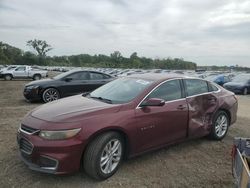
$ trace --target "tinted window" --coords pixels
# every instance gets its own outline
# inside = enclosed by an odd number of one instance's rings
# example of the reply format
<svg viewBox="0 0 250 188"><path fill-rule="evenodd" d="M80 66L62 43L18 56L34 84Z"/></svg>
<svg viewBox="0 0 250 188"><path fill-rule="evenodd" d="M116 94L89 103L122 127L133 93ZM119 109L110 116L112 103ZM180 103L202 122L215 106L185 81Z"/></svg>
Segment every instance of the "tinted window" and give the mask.
<svg viewBox="0 0 250 188"><path fill-rule="evenodd" d="M208 92L208 86L206 81L197 79L186 79L185 82L187 91L187 95L190 96L204 93Z"/></svg>
<svg viewBox="0 0 250 188"><path fill-rule="evenodd" d="M153 91L147 98L158 98L162 99L166 101L169 101L178 99L182 98L181 88L179 80L170 80L172 81L168 81L162 84Z"/></svg>
<svg viewBox="0 0 250 188"><path fill-rule="evenodd" d="M64 77L67 78L71 78L73 80L89 80L89 73L87 72L76 72L78 73L69 74L71 75Z"/></svg>
<svg viewBox="0 0 250 188"><path fill-rule="evenodd" d="M90 79L93 80L99 80L106 79L103 74L99 73L90 72Z"/></svg>

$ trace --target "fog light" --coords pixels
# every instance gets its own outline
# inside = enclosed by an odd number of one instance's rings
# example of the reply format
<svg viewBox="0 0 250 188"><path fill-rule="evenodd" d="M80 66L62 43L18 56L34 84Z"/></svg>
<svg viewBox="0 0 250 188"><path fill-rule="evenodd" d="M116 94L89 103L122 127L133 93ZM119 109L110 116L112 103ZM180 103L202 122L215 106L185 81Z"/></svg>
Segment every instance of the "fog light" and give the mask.
<svg viewBox="0 0 250 188"><path fill-rule="evenodd" d="M47 156L40 156L38 163L41 168L48 169L56 169L57 167L58 162L57 160Z"/></svg>

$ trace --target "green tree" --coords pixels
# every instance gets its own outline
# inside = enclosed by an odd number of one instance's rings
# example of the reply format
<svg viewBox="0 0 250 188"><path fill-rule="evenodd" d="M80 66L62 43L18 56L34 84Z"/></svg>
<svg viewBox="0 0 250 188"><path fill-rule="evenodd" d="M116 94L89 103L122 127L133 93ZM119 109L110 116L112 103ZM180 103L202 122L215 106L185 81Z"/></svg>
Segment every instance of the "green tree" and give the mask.
<svg viewBox="0 0 250 188"><path fill-rule="evenodd" d="M50 51L51 50L52 50L51 46L44 40L39 40L35 39L33 40L29 40L26 45L32 47L37 53L39 57L39 63L41 64L45 64L45 61L46 53Z"/></svg>
<svg viewBox="0 0 250 188"><path fill-rule="evenodd" d="M29 46L33 48L38 54L39 56L44 57L46 56L46 53L50 51L51 50L52 50L51 46L44 40L40 40L34 39L35 40L31 40L27 41L27 46Z"/></svg>

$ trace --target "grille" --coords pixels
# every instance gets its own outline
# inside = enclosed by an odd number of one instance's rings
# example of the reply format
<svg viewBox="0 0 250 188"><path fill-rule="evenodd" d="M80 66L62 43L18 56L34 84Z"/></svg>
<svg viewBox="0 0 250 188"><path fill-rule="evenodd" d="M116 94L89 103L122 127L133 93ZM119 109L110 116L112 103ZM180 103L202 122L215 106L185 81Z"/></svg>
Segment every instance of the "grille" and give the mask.
<svg viewBox="0 0 250 188"><path fill-rule="evenodd" d="M33 149L33 145L28 141L25 139L21 138L19 144L20 150L28 154L31 154Z"/></svg>
<svg viewBox="0 0 250 188"><path fill-rule="evenodd" d="M21 124L21 130L26 132L30 134L33 134L39 131L39 129L32 128L25 125Z"/></svg>

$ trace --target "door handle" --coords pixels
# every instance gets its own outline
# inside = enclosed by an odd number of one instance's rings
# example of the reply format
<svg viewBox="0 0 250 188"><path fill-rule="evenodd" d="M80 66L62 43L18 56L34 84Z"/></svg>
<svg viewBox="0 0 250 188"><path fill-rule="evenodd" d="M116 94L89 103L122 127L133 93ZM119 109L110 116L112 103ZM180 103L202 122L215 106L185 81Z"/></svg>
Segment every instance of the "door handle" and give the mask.
<svg viewBox="0 0 250 188"><path fill-rule="evenodd" d="M183 110L187 108L185 105L180 105L176 108L179 110Z"/></svg>

